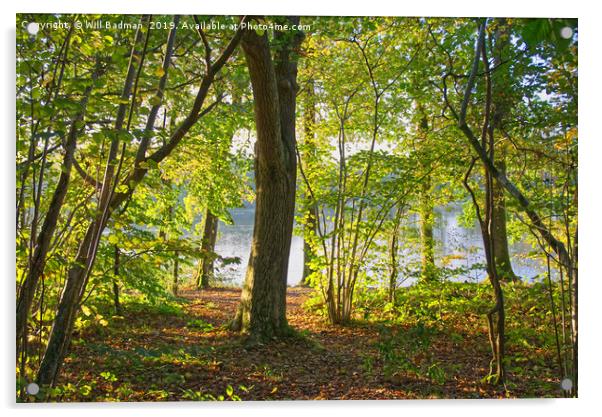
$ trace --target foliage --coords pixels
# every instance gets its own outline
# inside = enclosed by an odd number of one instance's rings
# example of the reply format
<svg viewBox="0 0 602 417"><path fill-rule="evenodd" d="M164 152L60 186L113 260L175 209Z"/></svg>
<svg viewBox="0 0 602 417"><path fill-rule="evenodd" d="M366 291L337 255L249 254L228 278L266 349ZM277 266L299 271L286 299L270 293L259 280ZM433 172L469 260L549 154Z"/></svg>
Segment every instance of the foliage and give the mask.
<svg viewBox="0 0 602 417"><path fill-rule="evenodd" d="M494 306L506 313L506 367L512 376L548 374L553 359L562 377L574 373L577 328L578 130L578 27L575 19L343 17L302 17L307 29L301 47L292 52L298 61L297 87L297 144L296 232L304 236L306 283L316 290L304 300L310 318L357 331L356 325L370 327L377 341L356 355L366 373L396 387L410 380L428 381L434 388L430 395L449 388L454 375L453 354L437 356L438 343L487 347L484 318ZM78 359L67 348L65 364L70 371L41 392L39 400L238 400L246 397L284 398L285 369L262 360L250 371L266 385L249 394L250 382L227 380L214 392L187 383L191 378L179 367L193 364L204 371L220 368L222 362L211 345L192 348L182 339L131 348L126 338L113 345L90 341L130 331L133 339L153 338L161 322L192 337L234 337L222 324L219 308L208 308L208 317L189 314L198 294L189 296L200 264L208 258L217 261L214 285L238 258L203 247L205 219L209 212L225 224L233 224L232 209L252 206L256 189L253 173L256 132L252 92L243 54L237 47L239 16L173 16L18 14L16 48L16 280L18 301L30 297L22 340L17 341L17 395L20 401L34 400L25 394L26 382L36 379L54 326L72 339L73 348L111 358L93 375L69 366ZM446 209L462 211L451 220L472 231L485 211L491 187L497 187L496 204L504 204L503 230L493 224L482 230L522 247L513 259L528 258L544 271L529 282L504 282L497 292L491 263L485 259L481 245L447 250L439 233ZM143 397L132 374L124 380L122 369L129 367L140 374L145 366L166 367ZM128 30L78 27L73 22L100 20L109 26L127 25ZM275 54L289 37L281 32L270 45ZM222 23L226 30L204 31L200 23ZM26 22L39 22L39 33L29 33ZM278 23L279 17L256 17L256 21ZM492 171L502 172L509 184L491 176ZM314 329L304 329L302 339L315 337ZM481 143L493 167L476 150ZM467 130L473 133L478 146L467 140ZM54 28L58 20L69 25Z"/></svg>

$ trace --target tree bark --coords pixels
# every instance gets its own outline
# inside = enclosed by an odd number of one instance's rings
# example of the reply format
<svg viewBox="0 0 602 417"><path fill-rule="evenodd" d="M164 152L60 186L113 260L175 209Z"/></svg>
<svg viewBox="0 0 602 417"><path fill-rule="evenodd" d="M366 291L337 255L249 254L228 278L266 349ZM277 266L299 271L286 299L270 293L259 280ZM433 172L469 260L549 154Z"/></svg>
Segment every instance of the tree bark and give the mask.
<svg viewBox="0 0 602 417"><path fill-rule="evenodd" d="M395 303L395 296L398 283L398 277L399 263L397 257L399 249L399 234L401 223L401 216L403 212L403 205L399 204L396 209L393 221L393 228L390 239L389 246L389 276L388 295L390 303Z"/></svg>
<svg viewBox="0 0 602 417"><path fill-rule="evenodd" d="M315 203L311 203L310 207L306 215L306 222L304 226L304 245L303 249L304 261L303 273L301 281L301 285L306 286L311 286L310 277L314 271L310 264L315 255L309 242L309 237L316 234L317 220L317 208Z"/></svg>
<svg viewBox="0 0 602 417"><path fill-rule="evenodd" d="M306 164L314 158L315 154L315 131L316 115L315 88L313 80L309 80L308 85L305 103L303 123L304 137L305 144L307 151L306 160ZM306 219L303 231L304 239L304 262L303 273L301 281L301 285L307 286L311 285L309 278L313 272L310 264L315 255L312 250L309 240L312 235L316 235L317 222L317 204L311 200L305 209L306 213Z"/></svg>
<svg viewBox="0 0 602 417"><path fill-rule="evenodd" d="M272 60L267 34L261 35L249 30L243 35L242 44L253 89L255 121L257 136L255 147L256 211L251 252L239 307L232 324L234 329L249 333L250 338L261 341L286 334L289 330L286 318L286 286L294 213L296 181L295 129L296 93L297 89L296 80L297 67L296 59L290 57L291 50L300 44L302 38L295 33L276 34L280 41L280 50L276 52L276 65ZM298 22L298 18L288 18L292 22ZM293 35L292 39L282 38Z"/></svg>
<svg viewBox="0 0 602 417"><path fill-rule="evenodd" d="M500 280L507 282L520 280L513 271L508 246L507 227L506 229L507 219L504 191L497 181L493 185L493 204L492 221L494 245L494 252L497 269ZM505 175L506 171L506 167L505 163L502 159L498 159L496 163L499 168Z"/></svg>
<svg viewBox="0 0 602 417"><path fill-rule="evenodd" d="M119 247L115 244L114 251L114 267L113 288L114 304L117 315L122 315L122 310L120 300L120 291L119 287L118 278L120 274L120 251Z"/></svg>
<svg viewBox="0 0 602 417"><path fill-rule="evenodd" d="M436 271L434 253L434 238L433 234L434 220L434 211L432 178L429 173L422 180L419 198L420 231L421 245L421 271L420 282L432 282L436 277ZM418 138L421 148L426 147L428 142L429 125L428 118L422 103L417 103L417 109L420 115L420 119L416 129L418 134ZM431 168L423 163L421 163L421 169L426 170Z"/></svg>
<svg viewBox="0 0 602 417"><path fill-rule="evenodd" d="M434 208L431 194L432 189L430 176L426 176L423 180L422 187L422 192L420 196L419 208L420 214L421 259L421 282L431 282L435 279L434 244L433 228L434 224Z"/></svg>
<svg viewBox="0 0 602 417"><path fill-rule="evenodd" d="M175 258L174 261L173 270L173 274L172 291L175 297L176 296L178 295L179 285L179 251L176 250L174 254Z"/></svg>
<svg viewBox="0 0 602 417"><path fill-rule="evenodd" d="M494 33L494 45L492 49L493 67L498 69L492 75L492 101L493 107L492 122L494 130L503 131L503 124L508 116L509 109L512 104L508 91L512 87L508 85L510 78L508 72L508 66L502 66L502 59L504 51L510 40L510 36L507 30L507 23L505 19L500 19L500 24ZM513 270L510 258L506 224L507 220L504 189L496 180L493 185L493 202L492 213L494 248L495 259L500 280L507 282L519 280ZM502 173L506 176L506 168L504 144L502 142L495 151L498 156L494 162Z"/></svg>
<svg viewBox="0 0 602 417"><path fill-rule="evenodd" d="M148 171L148 167L142 164L149 160L160 163L172 152L199 119L214 108L218 102L212 104L203 109L206 97L216 76L232 55L241 39L242 33L241 25L215 62L208 60L206 71L200 83L192 108L186 117L178 126L165 144L148 156L146 152L159 108L162 104L163 93L174 48L175 36L180 16L174 16L175 27L169 32L166 51L163 64L164 73L160 80L155 96L158 102L151 108L142 140L139 146L135 163L129 176L124 181L128 189L124 191L113 191L105 209L89 226L78 250L73 267L69 270L46 350L36 380L41 387L51 386L55 381L68 345L75 318L75 314L87 283L87 277L94 263L96 252L96 245L113 211L130 198L138 184L142 181ZM131 84L128 70L125 85ZM122 125L123 119L119 124L117 119L116 127ZM242 17L240 24L244 23L246 17ZM118 113L118 120L122 114L121 109ZM135 44L139 42L137 34ZM134 46L132 55L136 54ZM133 60L140 60L132 56Z"/></svg>
<svg viewBox="0 0 602 417"><path fill-rule="evenodd" d="M202 252L197 273L197 287L207 289L210 285L210 279L213 278L214 272L215 248L218 226L218 219L207 207L205 217L204 230L202 239L201 252Z"/></svg>
<svg viewBox="0 0 602 417"><path fill-rule="evenodd" d="M20 343L26 332L27 324L31 307L39 280L43 273L51 241L54 235L63 203L69 186L71 169L73 165L77 138L84 116L92 87L87 87L80 103L80 111L71 124L65 146L65 152L61 168L61 173L50 203L41 229L36 240L36 244L27 275L22 285L17 302L16 315L16 328L17 354L20 349ZM99 72L95 72L92 78L97 78Z"/></svg>
<svg viewBox="0 0 602 417"><path fill-rule="evenodd" d="M97 214L88 227L84 237L81 242L73 266L69 269L49 338L48 344L38 371L36 381L42 387L53 386L69 344L71 334L79 304L87 282L87 277L94 262L97 244L111 211L110 203L114 171L119 142L119 133L123 131L125 117L134 79L136 65L141 62L141 53L138 49L143 37L142 32L139 28L136 33L121 97L124 101L118 108L115 124L115 135L112 141L105 172ZM150 20L150 16L142 16L141 21L141 27ZM171 56L170 48L165 56Z"/></svg>
<svg viewBox="0 0 602 417"><path fill-rule="evenodd" d="M286 308L286 293L288 274L288 269L294 222L296 197L297 167L296 146L296 98L298 90L297 79L297 72L298 50L304 37L303 32L276 32L274 36L275 43L280 46L276 48L274 67L276 76L280 118L281 140L284 146L284 162L287 184L287 193L285 197L286 207L284 214L285 238L285 245L282 259L283 277L281 283L281 295ZM298 25L300 21L300 16L290 16L285 19L289 25Z"/></svg>

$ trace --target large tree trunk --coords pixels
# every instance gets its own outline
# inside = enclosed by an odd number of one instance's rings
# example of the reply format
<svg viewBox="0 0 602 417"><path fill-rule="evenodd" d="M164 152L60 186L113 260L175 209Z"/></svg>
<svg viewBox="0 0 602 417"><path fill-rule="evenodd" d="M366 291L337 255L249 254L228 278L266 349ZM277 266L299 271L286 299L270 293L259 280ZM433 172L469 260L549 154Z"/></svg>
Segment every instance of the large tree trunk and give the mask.
<svg viewBox="0 0 602 417"><path fill-rule="evenodd" d="M214 274L215 246L216 242L218 225L218 219L208 207L206 210L204 228L201 249L202 255L197 272L197 288L209 288L210 284L210 278L212 278Z"/></svg>
<svg viewBox="0 0 602 417"><path fill-rule="evenodd" d="M284 39L285 35L277 34L281 41L279 50L276 54L276 66L272 60L267 34L260 36L253 31L247 31L243 36L242 42L253 90L257 141L255 147L255 176L257 189L255 219L251 252L240 304L232 325L234 329L249 333L251 339L264 340L287 333L288 327L286 316L286 287L294 214L296 175L295 140L296 80L297 67L296 60L290 58L291 49L300 43L299 35L294 34L292 39ZM292 18L293 23L298 22L298 18Z"/></svg>
<svg viewBox="0 0 602 417"><path fill-rule="evenodd" d="M303 39L303 32L276 32L274 36L275 44L280 45L276 48L275 59L275 70L277 85L280 119L281 139L284 146L284 163L286 172L287 188L288 193L284 197L287 206L284 213L285 237L285 244L282 262L283 274L281 290L281 296L285 301L288 275L289 258L294 224L297 175L296 140L296 98L298 89L297 80L297 73L298 49ZM298 25L301 19L297 16L286 18L288 25Z"/></svg>

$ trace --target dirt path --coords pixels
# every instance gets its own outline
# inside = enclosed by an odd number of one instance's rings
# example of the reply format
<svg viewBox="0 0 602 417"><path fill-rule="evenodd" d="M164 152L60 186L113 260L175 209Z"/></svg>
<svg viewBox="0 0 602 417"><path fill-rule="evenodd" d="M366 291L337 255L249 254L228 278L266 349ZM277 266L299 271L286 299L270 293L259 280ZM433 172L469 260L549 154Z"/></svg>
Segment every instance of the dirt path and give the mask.
<svg viewBox="0 0 602 417"><path fill-rule="evenodd" d="M113 320L108 327L94 326L75 339L60 383L73 383L77 392L71 395L65 394L62 400L97 401L115 399L134 401L180 400L200 400L205 393L217 397L232 392L244 400L385 399L436 398L466 398L522 396L531 381L523 381L506 394L503 388L495 389L479 383L479 379L487 373L488 359L487 343L484 335L464 335L462 342L454 342L444 335L434 338L425 355L441 364L445 373L445 379L434 383L432 378L410 374L385 375L382 352L378 350L379 330L377 326L360 324L347 327L330 326L322 317L307 312L301 306L310 293L308 289L290 288L288 292L288 322L304 337L276 341L246 350L240 336L226 329L224 325L234 314L240 295L240 289L223 288L204 291L185 291L180 295L187 300L183 313L164 311L128 311L123 319ZM80 392L86 385L90 387L90 393ZM413 358L417 363L424 359L419 355Z"/></svg>

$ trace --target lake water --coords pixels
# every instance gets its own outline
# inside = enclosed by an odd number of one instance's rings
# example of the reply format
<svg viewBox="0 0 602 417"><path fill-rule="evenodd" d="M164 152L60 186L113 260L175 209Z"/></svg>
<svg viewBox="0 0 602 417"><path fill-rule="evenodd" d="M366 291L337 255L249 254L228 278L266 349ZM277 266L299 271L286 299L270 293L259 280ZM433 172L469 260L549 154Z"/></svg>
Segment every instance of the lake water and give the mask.
<svg viewBox="0 0 602 417"><path fill-rule="evenodd" d="M446 266L450 268L469 267L474 264L485 264L481 234L477 223L471 228L464 228L458 222L458 217L461 213L461 208L458 204L436 208L434 235L436 242L436 263L441 267L441 259L447 259ZM241 260L239 264L232 264L218 267L216 272L221 279L233 285L242 285L248 261L252 237L254 217L254 206L248 205L243 208L231 209L231 214L234 221L233 225L219 224L216 251L221 257L237 257ZM531 280L544 272L544 264L527 256L533 249L523 242L517 242L510 245L511 261L516 274L526 280ZM297 285L302 278L303 264L303 239L299 236L293 236L289 264L288 285ZM407 248L401 257L403 264L417 263L419 258L419 244L415 237L413 247ZM456 276L454 280L465 281L463 280L478 281L487 277L483 270L473 270L466 274ZM417 232L418 218L415 214L407 217L407 226ZM402 285L410 285L414 280L406 278Z"/></svg>

